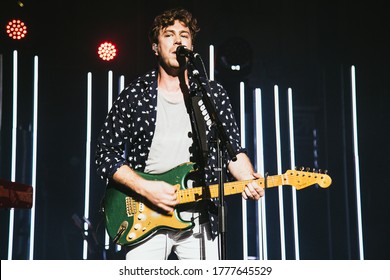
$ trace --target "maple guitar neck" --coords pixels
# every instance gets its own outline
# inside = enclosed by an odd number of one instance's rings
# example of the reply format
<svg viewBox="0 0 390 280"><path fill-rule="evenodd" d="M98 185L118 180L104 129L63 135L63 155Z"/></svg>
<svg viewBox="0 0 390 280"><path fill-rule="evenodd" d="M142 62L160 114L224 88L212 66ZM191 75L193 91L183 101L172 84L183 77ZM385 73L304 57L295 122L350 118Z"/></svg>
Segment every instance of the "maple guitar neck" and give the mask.
<svg viewBox="0 0 390 280"><path fill-rule="evenodd" d="M285 174L268 176L265 178L254 179L224 183L224 194L225 196L237 194L243 192L246 185L254 181L256 181L263 189L285 185L292 185L297 189L301 189L313 184L318 183L321 187L325 188L329 186L331 182L331 180L329 176L325 174L304 172L304 171L289 170ZM219 195L219 184L209 185L208 191L203 187L198 187L178 190L179 204L187 203L209 198L217 198Z"/></svg>

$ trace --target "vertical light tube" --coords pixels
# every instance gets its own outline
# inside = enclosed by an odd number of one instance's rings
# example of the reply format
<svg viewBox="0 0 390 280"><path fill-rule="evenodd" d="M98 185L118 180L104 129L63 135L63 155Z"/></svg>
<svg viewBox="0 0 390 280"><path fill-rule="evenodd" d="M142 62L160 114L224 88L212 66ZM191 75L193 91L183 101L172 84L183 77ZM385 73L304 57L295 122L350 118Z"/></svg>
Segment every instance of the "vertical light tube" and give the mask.
<svg viewBox="0 0 390 280"><path fill-rule="evenodd" d="M351 66L351 78L352 100L352 112L353 130L354 152L355 173L356 189L356 195L358 227L359 243L359 250L360 260L364 260L363 238L362 227L361 201L361 197L360 196L361 192L360 187L360 171L359 160L358 137L357 115L356 98L356 81L355 66Z"/></svg>
<svg viewBox="0 0 390 280"><path fill-rule="evenodd" d="M118 95L124 90L125 86L125 78L122 74L119 79L119 88ZM116 245L116 251L120 251L121 249L121 245Z"/></svg>
<svg viewBox="0 0 390 280"><path fill-rule="evenodd" d="M107 112L109 112L112 106L113 100L113 71L109 70L111 71L108 71L108 77L107 75L108 80L107 87L107 98L108 96L107 103ZM106 229L105 234L105 249L108 250L110 246L110 238ZM124 83L121 79L120 81L120 87L123 87L123 83ZM118 250L118 247L117 248Z"/></svg>
<svg viewBox="0 0 390 280"><path fill-rule="evenodd" d="M291 169L295 169L296 165L295 164L295 148L294 131L293 112L293 108L292 89L288 87L288 102L289 122L290 156L290 163ZM297 196L296 189L292 188L293 215L294 233L295 255L295 259L298 260L300 259L299 236L298 224L297 205Z"/></svg>
<svg viewBox="0 0 390 280"><path fill-rule="evenodd" d="M119 79L119 86L118 95L124 90L125 86L125 78L122 74Z"/></svg>
<svg viewBox="0 0 390 280"><path fill-rule="evenodd" d="M108 88L108 112L111 109L113 100L113 71L109 70L111 71L108 71L108 82L107 86Z"/></svg>
<svg viewBox="0 0 390 280"><path fill-rule="evenodd" d="M214 80L214 47L215 46L211 45L209 47L209 76L210 80Z"/></svg>
<svg viewBox="0 0 390 280"><path fill-rule="evenodd" d="M90 71L87 75L87 120L86 143L86 148L85 171L85 197L84 220L84 232L85 236L88 236L89 224L89 208L90 202L89 204L90 198L90 168L91 146L91 126L92 104L92 74ZM84 240L83 245L83 258L84 260L88 259L88 244L87 240Z"/></svg>
<svg viewBox="0 0 390 280"><path fill-rule="evenodd" d="M279 115L280 117L279 102L279 90L277 85L275 85L274 88L275 115L276 139L277 164L277 170L278 174L282 174L281 153L280 124L280 120ZM281 256L282 260L286 260L285 243L285 239L284 216L284 209L283 190L283 186L278 186L279 208L280 231L281 252Z"/></svg>
<svg viewBox="0 0 390 280"><path fill-rule="evenodd" d="M245 133L246 129L245 114L245 86L244 82L240 82L240 115L241 137L241 145L244 149L246 145L246 137ZM248 259L248 255L247 224L247 202L243 197L242 199L242 226L243 240L242 238L243 246L243 259L246 260Z"/></svg>
<svg viewBox="0 0 390 280"><path fill-rule="evenodd" d="M33 261L34 255L34 248L35 240L34 236L35 232L35 212L36 190L36 183L37 149L37 135L38 125L37 127L38 121L38 56L34 56L34 69L33 92L33 129L32 160L32 182L33 192L31 213L30 230L30 236L29 259Z"/></svg>
<svg viewBox="0 0 390 280"><path fill-rule="evenodd" d="M264 176L265 169L264 166L264 152L263 143L262 108L261 91L258 87L255 90L255 113L256 119L255 123L256 127L256 159L257 171ZM265 210L266 203L265 196L263 198L257 201L257 223L259 236L258 243L258 255L260 260L268 260L267 243L267 238L266 215L266 208Z"/></svg>
<svg viewBox="0 0 390 280"><path fill-rule="evenodd" d="M13 112L12 135L12 140L11 163L11 181L14 182L16 181L16 158L17 136L17 97L18 89L17 85L18 79L18 54L16 50L13 53ZM10 209L9 225L9 229L8 252L8 259L11 260L13 253L13 245L14 223L14 208Z"/></svg>

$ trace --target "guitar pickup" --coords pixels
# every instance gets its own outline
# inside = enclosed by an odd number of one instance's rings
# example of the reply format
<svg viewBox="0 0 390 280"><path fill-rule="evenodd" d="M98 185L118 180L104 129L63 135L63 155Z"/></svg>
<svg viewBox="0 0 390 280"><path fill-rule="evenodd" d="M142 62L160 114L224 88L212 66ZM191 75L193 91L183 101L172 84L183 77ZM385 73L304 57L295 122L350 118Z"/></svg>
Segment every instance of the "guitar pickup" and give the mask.
<svg viewBox="0 0 390 280"><path fill-rule="evenodd" d="M128 197L128 195L125 199L126 211L126 213L128 217L133 216L136 212L137 211L136 206L136 202L132 197Z"/></svg>

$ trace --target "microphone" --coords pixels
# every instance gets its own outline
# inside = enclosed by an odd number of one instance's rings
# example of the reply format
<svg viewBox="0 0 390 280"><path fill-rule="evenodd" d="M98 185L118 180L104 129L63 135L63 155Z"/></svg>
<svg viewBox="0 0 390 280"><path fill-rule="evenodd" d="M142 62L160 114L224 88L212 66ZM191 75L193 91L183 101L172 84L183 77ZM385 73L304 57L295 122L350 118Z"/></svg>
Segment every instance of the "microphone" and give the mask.
<svg viewBox="0 0 390 280"><path fill-rule="evenodd" d="M182 57L195 58L195 57L200 54L193 52L193 51L186 48L185 46L181 45L177 47L176 51L176 55Z"/></svg>

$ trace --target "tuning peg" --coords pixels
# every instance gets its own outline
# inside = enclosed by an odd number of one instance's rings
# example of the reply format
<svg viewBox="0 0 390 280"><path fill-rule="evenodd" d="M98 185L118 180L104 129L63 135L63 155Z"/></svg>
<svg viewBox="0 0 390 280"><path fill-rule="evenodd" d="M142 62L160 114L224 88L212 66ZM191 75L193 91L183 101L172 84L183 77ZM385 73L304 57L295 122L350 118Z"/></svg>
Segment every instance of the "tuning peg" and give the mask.
<svg viewBox="0 0 390 280"><path fill-rule="evenodd" d="M309 166L308 168L307 166L306 171L309 172L310 170Z"/></svg>
<svg viewBox="0 0 390 280"><path fill-rule="evenodd" d="M328 174L328 170L324 170L324 174Z"/></svg>
<svg viewBox="0 0 390 280"><path fill-rule="evenodd" d="M322 170L320 169L317 171L320 173L322 173Z"/></svg>

